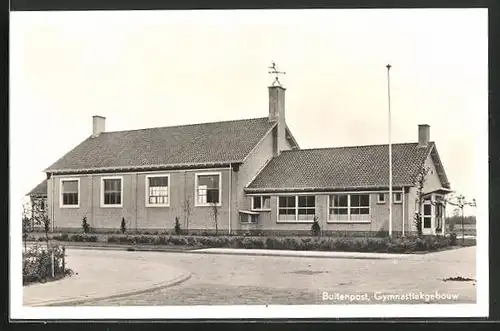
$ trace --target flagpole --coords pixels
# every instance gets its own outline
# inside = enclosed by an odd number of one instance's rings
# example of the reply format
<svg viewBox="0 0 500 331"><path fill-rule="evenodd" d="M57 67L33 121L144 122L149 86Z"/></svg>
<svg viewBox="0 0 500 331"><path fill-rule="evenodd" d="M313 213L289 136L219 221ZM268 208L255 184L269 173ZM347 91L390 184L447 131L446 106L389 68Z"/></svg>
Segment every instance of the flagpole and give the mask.
<svg viewBox="0 0 500 331"><path fill-rule="evenodd" d="M389 236L392 236L392 207L393 203L392 180L392 152L391 129L391 111L390 88L390 71L391 65L389 64L386 66L387 70L388 96L388 133L389 145L388 143L389 151Z"/></svg>

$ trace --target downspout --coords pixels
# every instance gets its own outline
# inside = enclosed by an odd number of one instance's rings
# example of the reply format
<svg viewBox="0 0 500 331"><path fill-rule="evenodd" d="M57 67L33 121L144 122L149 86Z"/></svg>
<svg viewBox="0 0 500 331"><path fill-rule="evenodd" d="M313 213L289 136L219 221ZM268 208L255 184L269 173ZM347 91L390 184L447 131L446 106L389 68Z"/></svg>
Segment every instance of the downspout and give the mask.
<svg viewBox="0 0 500 331"><path fill-rule="evenodd" d="M229 236L231 233L231 213L232 195L232 165L230 162L229 167L230 171L229 172L229 204L228 211L229 215L228 220L228 230Z"/></svg>
<svg viewBox="0 0 500 331"><path fill-rule="evenodd" d="M402 235L404 238L405 234L405 223L406 219L405 210L405 203L406 197L405 193L405 189L403 186L402 191L402 215L403 213L402 222Z"/></svg>
<svg viewBox="0 0 500 331"><path fill-rule="evenodd" d="M138 230L138 174L136 171L135 186L135 198L136 202L135 211L136 229L136 234ZM169 183L168 183L169 185L171 184Z"/></svg>
<svg viewBox="0 0 500 331"><path fill-rule="evenodd" d="M55 199L54 198L55 194L54 189L55 191L55 184L54 177L55 176L51 175L52 185L51 196L52 194L52 205L51 203L52 213L52 232L54 232L55 226L55 210L54 203Z"/></svg>

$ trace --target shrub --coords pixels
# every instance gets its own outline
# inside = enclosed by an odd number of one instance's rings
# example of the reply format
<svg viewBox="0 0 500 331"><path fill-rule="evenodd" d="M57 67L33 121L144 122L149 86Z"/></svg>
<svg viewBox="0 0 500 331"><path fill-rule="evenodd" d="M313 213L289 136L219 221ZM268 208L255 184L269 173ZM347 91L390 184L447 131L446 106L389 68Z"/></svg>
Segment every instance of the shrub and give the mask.
<svg viewBox="0 0 500 331"><path fill-rule="evenodd" d="M452 232L449 237L450 245L454 246L457 245L457 234L453 232Z"/></svg>
<svg viewBox="0 0 500 331"><path fill-rule="evenodd" d="M321 230L320 223L319 225L318 218L316 217L314 217L313 223L311 227L311 232L313 236L320 236Z"/></svg>
<svg viewBox="0 0 500 331"><path fill-rule="evenodd" d="M126 230L126 222L124 217L122 217L120 229L122 234L125 234Z"/></svg>
<svg viewBox="0 0 500 331"><path fill-rule="evenodd" d="M180 235L181 233L181 227L179 221L179 217L175 217L175 222L174 231L176 235Z"/></svg>
<svg viewBox="0 0 500 331"><path fill-rule="evenodd" d="M422 236L422 218L420 213L416 212L414 218L414 224L417 230L417 232L418 236Z"/></svg>
<svg viewBox="0 0 500 331"><path fill-rule="evenodd" d="M98 241L98 237L94 235L80 234L76 234L68 237L67 240L74 242L96 242ZM62 237L64 234L61 235L61 236Z"/></svg>
<svg viewBox="0 0 500 331"><path fill-rule="evenodd" d="M37 245L29 248L23 253L23 285L34 282L41 282L53 279L58 279L68 275L72 275L73 271L65 266L65 251L64 247L56 246L49 246L49 250ZM53 268L54 274L51 273Z"/></svg>
<svg viewBox="0 0 500 331"><path fill-rule="evenodd" d="M82 220L82 224L83 232L86 234L90 232L90 226L87 221L87 217L85 215Z"/></svg>

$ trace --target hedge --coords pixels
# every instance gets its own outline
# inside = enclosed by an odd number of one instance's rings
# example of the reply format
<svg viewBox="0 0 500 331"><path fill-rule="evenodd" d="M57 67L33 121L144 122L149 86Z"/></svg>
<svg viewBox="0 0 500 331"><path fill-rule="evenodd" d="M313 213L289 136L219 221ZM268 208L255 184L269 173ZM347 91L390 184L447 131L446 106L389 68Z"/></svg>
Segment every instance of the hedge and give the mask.
<svg viewBox="0 0 500 331"><path fill-rule="evenodd" d="M330 251L364 252L408 253L412 252L433 251L456 245L456 235L452 234L451 236L430 236L395 238L389 238L367 237L363 238L335 237L273 237L227 236L148 236L144 235L132 236L108 236L107 243L130 244L167 245L193 246L199 248L222 248L266 249L299 250Z"/></svg>

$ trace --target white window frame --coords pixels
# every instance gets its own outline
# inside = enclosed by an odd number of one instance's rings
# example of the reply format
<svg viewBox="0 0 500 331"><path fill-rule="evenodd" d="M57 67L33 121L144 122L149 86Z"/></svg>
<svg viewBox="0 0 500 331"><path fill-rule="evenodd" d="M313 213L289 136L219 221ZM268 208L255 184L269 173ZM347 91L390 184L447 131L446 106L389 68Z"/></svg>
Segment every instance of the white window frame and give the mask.
<svg viewBox="0 0 500 331"><path fill-rule="evenodd" d="M260 211L270 211L271 209L271 196L269 195L259 195L257 196L252 196L251 199L251 210ZM254 201L256 198L260 199L261 203L261 208L254 208ZM264 205L264 197L268 198L269 200L269 208L265 208Z"/></svg>
<svg viewBox="0 0 500 331"><path fill-rule="evenodd" d="M123 176L105 176L100 178L101 183L100 192L100 207L103 208L121 208L123 207L124 197L123 190L124 192L124 185ZM121 183L120 188L121 186L121 193L120 191L121 199L120 204L105 204L104 201L104 181L108 179L120 179Z"/></svg>
<svg viewBox="0 0 500 331"><path fill-rule="evenodd" d="M316 215L317 209L317 198L315 194L300 194L302 195L294 195L295 201L295 220L280 220L280 216L279 211L280 208L279 203L279 198L282 197L290 197L290 195L277 195L276 198L276 207L277 205L276 214L276 222L279 223L313 223ZM299 220L298 217L298 210L300 209L298 204L298 200L299 196L301 197L306 196L313 196L315 200L315 208L314 206L315 213L312 217L311 219L303 220Z"/></svg>
<svg viewBox="0 0 500 331"><path fill-rule="evenodd" d="M381 192L377 193L377 204L385 204L386 200L385 199L385 194L386 193ZM383 200L380 200L380 196L382 195L383 196Z"/></svg>
<svg viewBox="0 0 500 331"><path fill-rule="evenodd" d="M394 193L393 202L396 204L401 204L402 202L403 197L403 193L401 192L394 192L393 195ZM396 199L396 195L399 194L400 194L400 199L398 200Z"/></svg>
<svg viewBox="0 0 500 331"><path fill-rule="evenodd" d="M371 195L373 194L367 193L353 193L355 192L349 193L339 192L337 193L329 194L327 204L327 223L345 223L352 224L371 223L372 209L372 202ZM347 220L340 220L330 219L330 197L334 195L347 195L348 200L347 209ZM368 199L369 204L368 206L369 214L362 214L366 216L367 220L351 220L351 195L368 195ZM361 208L366 208L365 206Z"/></svg>
<svg viewBox="0 0 500 331"><path fill-rule="evenodd" d="M80 178L74 177L70 177L66 178L61 178L59 181L60 188L59 191L59 196L60 208L80 208L81 195L80 192ZM67 205L63 204L63 182L67 182L65 181L77 181L78 191L77 190L78 196L78 204L74 205Z"/></svg>
<svg viewBox="0 0 500 331"><path fill-rule="evenodd" d="M170 174L152 174L150 175L146 175L145 178L145 206L148 207L170 207L171 191L170 189L171 185L170 178ZM167 177L168 184L167 189L168 187L167 194L167 201L169 201L165 204L153 204L149 202L149 190L150 186L149 178L156 178L159 177Z"/></svg>
<svg viewBox="0 0 500 331"><path fill-rule="evenodd" d="M222 206L222 173L220 172L199 172L195 173L195 186L194 184L195 207L208 207L212 206L212 203L204 203L202 204L198 203L199 199L198 198L198 178L199 176L210 175L218 175L219 177L219 202L215 205L219 207Z"/></svg>

